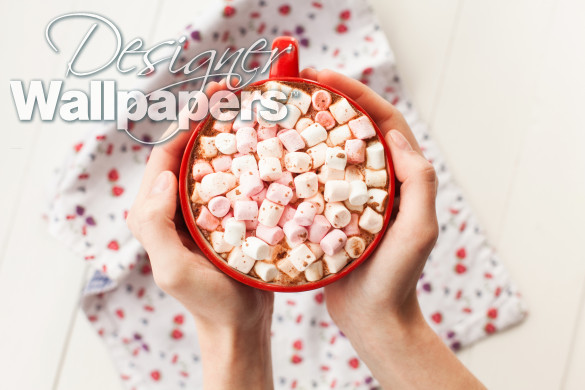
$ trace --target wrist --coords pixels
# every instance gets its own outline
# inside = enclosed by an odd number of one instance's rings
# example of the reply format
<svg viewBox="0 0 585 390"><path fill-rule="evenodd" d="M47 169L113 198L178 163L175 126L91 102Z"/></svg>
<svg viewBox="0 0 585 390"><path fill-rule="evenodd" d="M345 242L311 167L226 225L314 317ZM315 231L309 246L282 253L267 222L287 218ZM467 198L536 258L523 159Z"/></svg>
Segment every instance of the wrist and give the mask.
<svg viewBox="0 0 585 390"><path fill-rule="evenodd" d="M265 321L259 322L255 328L247 326L219 324L212 324L196 319L196 323L201 351L203 366L203 372L204 388L216 390L228 389L233 390L254 388L261 390L273 388L270 342L270 330L271 322L270 318Z"/></svg>

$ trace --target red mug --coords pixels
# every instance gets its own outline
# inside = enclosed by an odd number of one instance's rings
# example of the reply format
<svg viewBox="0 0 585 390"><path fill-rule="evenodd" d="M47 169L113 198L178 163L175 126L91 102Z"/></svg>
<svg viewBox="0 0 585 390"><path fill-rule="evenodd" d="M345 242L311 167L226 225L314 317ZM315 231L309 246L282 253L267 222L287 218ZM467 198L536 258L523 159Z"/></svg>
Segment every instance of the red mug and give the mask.
<svg viewBox="0 0 585 390"><path fill-rule="evenodd" d="M187 227L192 237L198 246L208 259L223 272L238 281L250 286L264 290L278 292L296 292L312 290L323 287L340 279L351 272L372 254L381 240L389 223L392 210L395 190L394 185L394 171L390 151L382 133L370 116L353 100L341 92L332 88L312 80L304 79L299 76L299 67L298 56L299 48L296 39L289 37L278 37L273 41L272 50L276 49L280 52L284 51L271 65L268 79L255 82L250 86L257 86L269 81L285 81L311 84L332 92L343 97L358 110L369 118L374 126L378 137L384 147L387 162L386 167L388 175L388 199L384 214L384 221L382 229L364 251L361 256L347 264L340 272L330 274L317 281L291 286L287 286L266 282L243 273L231 267L216 253L197 227L191 206L191 202L188 187L188 179L190 172L190 163L192 151L199 132L204 127L210 116L195 125L191 136L186 147L182 160L179 179L179 192L181 209Z"/></svg>

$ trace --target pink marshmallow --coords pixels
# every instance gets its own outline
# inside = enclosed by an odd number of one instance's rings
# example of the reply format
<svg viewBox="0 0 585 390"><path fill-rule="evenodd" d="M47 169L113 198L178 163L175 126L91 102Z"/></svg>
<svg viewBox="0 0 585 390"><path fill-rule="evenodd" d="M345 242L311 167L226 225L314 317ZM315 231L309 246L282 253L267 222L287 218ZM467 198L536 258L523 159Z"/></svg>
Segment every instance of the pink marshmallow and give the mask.
<svg viewBox="0 0 585 390"><path fill-rule="evenodd" d="M310 242L316 243L320 243L321 241L327 234L331 228L331 225L327 219L327 218L322 215L316 215L312 224L308 228L308 238Z"/></svg>
<svg viewBox="0 0 585 390"><path fill-rule="evenodd" d="M261 191L256 194L250 196L250 199L257 202L258 206L259 206L266 197L267 189L265 188L264 187Z"/></svg>
<svg viewBox="0 0 585 390"><path fill-rule="evenodd" d="M345 246L347 240L347 236L343 231L338 229L335 229L330 232L320 241L320 245L325 254L332 256Z"/></svg>
<svg viewBox="0 0 585 390"><path fill-rule="evenodd" d="M222 228L225 230L225 228L227 221L231 218L233 218L233 213L231 210L222 218L221 223Z"/></svg>
<svg viewBox="0 0 585 390"><path fill-rule="evenodd" d="M239 187L245 196L250 196L259 193L264 188L264 184L256 172L249 171L241 174L239 180L240 184Z"/></svg>
<svg viewBox="0 0 585 390"><path fill-rule="evenodd" d="M271 138L276 137L277 127L277 125L276 125L268 127L262 126L257 130L257 138L260 142L261 141Z"/></svg>
<svg viewBox="0 0 585 390"><path fill-rule="evenodd" d="M313 93L311 98L313 107L317 110L320 111L327 110L332 101L332 98L330 93L324 90L318 90Z"/></svg>
<svg viewBox="0 0 585 390"><path fill-rule="evenodd" d="M358 118L350 121L349 121L348 125L349 125L351 131L356 138L361 139L365 139L370 138L376 135L375 130L371 122L367 116L363 115Z"/></svg>
<svg viewBox="0 0 585 390"><path fill-rule="evenodd" d="M213 168L216 172L225 172L229 170L230 170L231 166L232 160L231 156L226 155L222 155L217 157L212 160L212 164Z"/></svg>
<svg viewBox="0 0 585 390"><path fill-rule="evenodd" d="M302 243L307 239L308 233L306 228L297 224L292 220L285 223L283 227L284 233L292 245L298 245Z"/></svg>
<svg viewBox="0 0 585 390"><path fill-rule="evenodd" d="M234 219L241 221L245 221L257 219L258 213L258 205L255 201L237 200L234 205Z"/></svg>
<svg viewBox="0 0 585 390"><path fill-rule="evenodd" d="M218 196L211 199L208 203L208 208L211 213L216 217L220 218L225 216L229 211L231 207L230 200L223 196Z"/></svg>
<svg viewBox="0 0 585 390"><path fill-rule="evenodd" d="M347 163L357 164L361 163L365 161L366 149L366 144L364 140L358 139L350 139L345 142L345 150L347 157Z"/></svg>
<svg viewBox="0 0 585 390"><path fill-rule="evenodd" d="M296 130L287 130L278 134L278 137L286 149L290 152L294 152L301 149L305 147L305 143L303 139L300 135Z"/></svg>
<svg viewBox="0 0 585 390"><path fill-rule="evenodd" d="M196 220L196 224L201 228L208 231L214 231L218 227L220 223L219 219L212 215L210 211L204 206L200 208L200 213Z"/></svg>
<svg viewBox="0 0 585 390"><path fill-rule="evenodd" d="M236 141L237 149L239 152L244 154L254 152L256 151L257 143L257 135L255 130L251 127L243 127L236 131Z"/></svg>
<svg viewBox="0 0 585 390"><path fill-rule="evenodd" d="M305 201L300 203L297 207L297 209L293 218L293 221L299 225L304 226L309 226L312 224L316 214L317 214L317 207L311 202Z"/></svg>
<svg viewBox="0 0 585 390"><path fill-rule="evenodd" d="M208 161L202 160L196 160L194 164L193 163L192 174L193 178L195 181L199 181L206 175L214 172L212 167L211 166Z"/></svg>
<svg viewBox="0 0 585 390"><path fill-rule="evenodd" d="M329 111L319 111L315 116L315 122L321 124L325 129L329 130L333 128L336 124L336 122L332 115Z"/></svg>
<svg viewBox="0 0 585 390"><path fill-rule="evenodd" d="M284 171L281 176L278 180L274 181L274 183L282 184L283 185L294 189L294 179L292 173L289 171Z"/></svg>
<svg viewBox="0 0 585 390"><path fill-rule="evenodd" d="M243 221L245 224L247 232L248 231L255 230L259 224L258 218L256 216L255 218L251 220L247 220Z"/></svg>
<svg viewBox="0 0 585 390"><path fill-rule="evenodd" d="M277 226L273 227L268 227L258 223L256 230L256 236L265 242L270 245L274 245L281 241L284 237L283 229Z"/></svg>
<svg viewBox="0 0 585 390"><path fill-rule="evenodd" d="M360 229L358 224L359 220L359 218L358 214L356 214L352 213L351 216L349 224L344 227L343 231L346 235L347 236L351 236L360 234Z"/></svg>
<svg viewBox="0 0 585 390"><path fill-rule="evenodd" d="M284 206L289 203L293 196L293 191L290 187L277 183L271 183L267 190L266 194L266 198L276 203Z"/></svg>
<svg viewBox="0 0 585 390"><path fill-rule="evenodd" d="M278 223L278 226L283 227L285 223L293 219L296 209L292 207L287 205L284 210L282 215Z"/></svg>
<svg viewBox="0 0 585 390"><path fill-rule="evenodd" d="M234 121L232 125L232 130L235 131L245 127L249 127L253 128L256 124L257 123L256 116L252 114L252 119L243 121L239 115Z"/></svg>

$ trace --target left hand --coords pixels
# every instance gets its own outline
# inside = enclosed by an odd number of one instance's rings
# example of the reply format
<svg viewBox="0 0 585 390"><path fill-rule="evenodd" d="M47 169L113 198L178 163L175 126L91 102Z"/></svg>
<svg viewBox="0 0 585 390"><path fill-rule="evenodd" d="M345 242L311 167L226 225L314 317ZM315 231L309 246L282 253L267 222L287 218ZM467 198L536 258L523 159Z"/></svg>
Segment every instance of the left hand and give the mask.
<svg viewBox="0 0 585 390"><path fill-rule="evenodd" d="M149 158L138 195L128 215L127 223L134 236L141 242L149 256L155 281L160 288L180 301L193 316L197 325L202 352L205 386L215 390L223 388L235 389L242 388L272 388L272 379L270 357L270 329L274 297L272 293L249 287L234 280L219 270L205 258L181 223L183 217L177 214L177 178L183 153L192 132L184 131L178 133L172 140L154 147ZM210 83L206 92L208 96L223 88L224 84ZM173 124L166 134L172 133L177 126Z"/></svg>

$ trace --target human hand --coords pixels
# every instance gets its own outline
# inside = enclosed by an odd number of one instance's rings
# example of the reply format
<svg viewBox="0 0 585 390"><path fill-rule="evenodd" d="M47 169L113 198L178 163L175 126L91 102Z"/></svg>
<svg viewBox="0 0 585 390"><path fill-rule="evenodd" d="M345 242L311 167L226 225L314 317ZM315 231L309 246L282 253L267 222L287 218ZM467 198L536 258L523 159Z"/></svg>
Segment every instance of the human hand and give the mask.
<svg viewBox="0 0 585 390"><path fill-rule="evenodd" d="M177 178L183 153L191 131L178 132L172 140L154 147L149 158L138 195L128 215L127 223L134 236L141 242L149 256L155 281L160 288L180 301L193 316L195 320L201 345L205 387L212 389L272 389L272 376L270 350L270 329L273 306L273 293L251 288L234 280L219 270L205 258L183 225L181 216L177 209ZM210 83L206 92L208 96L223 88L225 84ZM175 123L165 134L172 134L176 128Z"/></svg>
<svg viewBox="0 0 585 390"><path fill-rule="evenodd" d="M306 69L301 72L301 77L312 79L342 92L357 102L372 118L381 130L390 149L397 181L401 183L398 211L387 232L372 257L342 279L325 287L325 297L328 310L333 320L350 340L360 356L383 386L390 388L459 388L481 388L479 383L459 362L438 338L426 323L421 313L416 293L416 285L428 257L437 239L438 231L435 203L438 182L432 164L425 159L405 119L396 108L362 83L332 71L325 70L318 72L312 69ZM430 376L431 369L449 377L443 379L440 374Z"/></svg>

